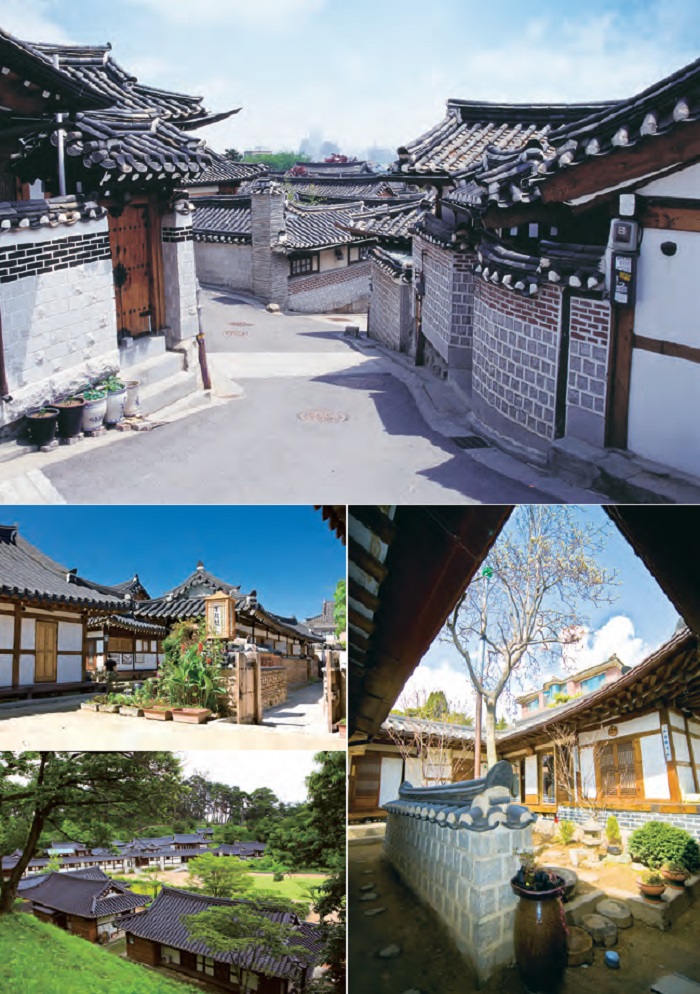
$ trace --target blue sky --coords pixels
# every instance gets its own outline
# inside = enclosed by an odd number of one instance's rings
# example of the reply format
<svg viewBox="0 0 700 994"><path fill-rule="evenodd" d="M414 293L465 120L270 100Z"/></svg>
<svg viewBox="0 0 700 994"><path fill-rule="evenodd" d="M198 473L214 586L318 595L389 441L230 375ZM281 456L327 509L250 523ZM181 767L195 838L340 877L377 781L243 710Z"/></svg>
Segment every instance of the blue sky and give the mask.
<svg viewBox="0 0 700 994"><path fill-rule="evenodd" d="M0 516L4 524L19 523L21 535L67 568L77 568L81 575L100 583L113 584L131 578L136 571L151 595L158 596L186 578L201 559L211 573L248 591L256 588L261 603L273 612L302 619L320 613L323 598L332 598L337 581L345 577L346 550L312 507L184 507L180 506L136 507L66 506L47 507L5 506Z"/></svg>
<svg viewBox="0 0 700 994"><path fill-rule="evenodd" d="M380 0L181 0L124 0L120 5L99 0L0 0L0 26L18 35L33 39L113 44L115 57L149 84L203 94L212 109L243 106L240 116L206 131L212 146L295 148L314 127L349 151L358 151L375 142L393 148L417 136L441 118L446 98L522 101L601 99L631 95L700 55L700 4L695 0L591 0L579 6L544 0L533 6L518 0L493 0L489 4L472 0Z"/></svg>
<svg viewBox="0 0 700 994"><path fill-rule="evenodd" d="M603 553L596 557L598 564L609 571L617 571L616 599L610 604L583 609L588 620L585 638L577 649L576 671L600 663L616 653L624 664L634 666L672 635L679 616L643 563L600 507L592 506L575 510L580 520L606 527L607 542ZM473 696L466 675L466 667L454 646L436 640L404 689L403 704L411 704L431 690L443 689L454 704L469 704ZM563 671L561 667L553 666L548 662L542 667L541 678L532 683L526 681L521 688L514 683L512 689L516 694L540 685L546 676ZM672 509L660 507L658 511L661 520L664 513L673 513Z"/></svg>

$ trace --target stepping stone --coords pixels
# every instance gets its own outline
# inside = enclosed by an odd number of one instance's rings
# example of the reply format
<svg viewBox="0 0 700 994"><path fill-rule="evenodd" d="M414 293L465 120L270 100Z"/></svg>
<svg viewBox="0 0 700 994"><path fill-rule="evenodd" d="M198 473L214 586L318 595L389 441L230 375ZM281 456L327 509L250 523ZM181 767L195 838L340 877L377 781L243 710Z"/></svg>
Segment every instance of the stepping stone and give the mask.
<svg viewBox="0 0 700 994"><path fill-rule="evenodd" d="M371 891L375 889L375 884L376 883L372 882L365 885L364 885L359 889L363 892Z"/></svg>
<svg viewBox="0 0 700 994"><path fill-rule="evenodd" d="M568 963L568 967L587 965L593 962L594 955L593 944L590 934L583 929L575 926L569 926L567 941Z"/></svg>
<svg viewBox="0 0 700 994"><path fill-rule="evenodd" d="M595 945L607 947L615 945L617 941L617 926L609 919L599 914L591 914L583 917L581 921L581 925L591 936Z"/></svg>
<svg viewBox="0 0 700 994"><path fill-rule="evenodd" d="M364 912L364 915L368 917L373 917L378 915L386 911L386 907L378 907L380 908L370 909Z"/></svg>
<svg viewBox="0 0 700 994"><path fill-rule="evenodd" d="M401 949L398 945L394 944L386 947L378 953L379 957L385 959L394 958L400 955Z"/></svg>
<svg viewBox="0 0 700 994"><path fill-rule="evenodd" d="M379 894L375 892L370 892L364 894L359 898L360 902L365 902L372 901L378 899Z"/></svg>
<svg viewBox="0 0 700 994"><path fill-rule="evenodd" d="M600 901L596 906L596 913L610 920L619 928L625 929L631 927L633 923L632 915L625 904L616 900L607 898Z"/></svg>

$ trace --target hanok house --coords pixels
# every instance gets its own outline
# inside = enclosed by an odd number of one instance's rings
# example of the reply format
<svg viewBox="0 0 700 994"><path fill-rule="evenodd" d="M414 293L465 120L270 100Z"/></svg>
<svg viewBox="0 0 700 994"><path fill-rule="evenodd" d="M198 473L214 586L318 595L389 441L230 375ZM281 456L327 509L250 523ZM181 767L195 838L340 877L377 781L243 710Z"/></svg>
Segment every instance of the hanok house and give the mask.
<svg viewBox="0 0 700 994"><path fill-rule="evenodd" d="M82 578L73 570L56 563L21 537L16 526L0 526L0 698L80 690L95 686L89 681L86 665L88 632L94 617L123 611L127 602Z"/></svg>
<svg viewBox="0 0 700 994"><path fill-rule="evenodd" d="M0 209L0 315L3 324L5 381L0 387L4 402L0 420L8 423L39 403L55 400L122 368L138 378L133 366L170 348L185 349L199 331L190 205L184 187L211 163L203 143L189 132L220 118L207 115L199 98L158 90L140 83L112 58L109 46L67 46L24 43L2 33L0 43L4 113L0 136L0 153L6 202ZM179 375L170 381L168 402L193 388L197 378L187 373L182 355ZM144 410L158 408L162 383L142 395Z"/></svg>
<svg viewBox="0 0 700 994"><path fill-rule="evenodd" d="M614 469L610 448L656 462L681 474L700 474L700 444L692 427L697 404L694 316L698 306L696 281L692 278L697 243L700 59L631 98L588 107L513 108L455 103L445 123L401 152L398 168L404 176L422 172L426 181L441 187L435 213L415 240L417 354L429 361L436 351L442 368L472 391L473 424L479 432L534 460L575 463L593 482L605 466Z"/></svg>
<svg viewBox="0 0 700 994"><path fill-rule="evenodd" d="M340 310L350 312L366 309L369 296L369 249L372 242L366 236L353 234L347 230L348 223L361 207L359 203L342 203L338 205L305 205L289 201L282 186L263 178L254 183L249 193L243 196L198 198L195 202L194 228L197 275L202 282L249 292L266 302L278 304L282 309L306 313L318 313Z"/></svg>
<svg viewBox="0 0 700 994"><path fill-rule="evenodd" d="M141 912L149 902L148 898L130 891L123 885L102 874L101 878L96 878L53 872L21 894L30 903L32 912L39 920L51 923L93 943L105 943L121 937L123 933L122 916L129 912Z"/></svg>
<svg viewBox="0 0 700 994"><path fill-rule="evenodd" d="M334 641L336 636L337 626L335 619L335 604L333 600L324 600L321 614L310 618L307 618L305 624L308 629L330 641Z"/></svg>
<svg viewBox="0 0 700 994"><path fill-rule="evenodd" d="M208 150L210 164L200 175L190 180L188 184L188 190L192 198L198 198L204 196L227 195L235 195L243 192L258 178L267 172L267 166L233 161L212 150Z"/></svg>
<svg viewBox="0 0 700 994"><path fill-rule="evenodd" d="M210 850L214 855L221 856L229 856L236 857L243 860L251 860L258 859L264 856L266 849L266 844L258 842L238 842L231 844L221 844L215 848Z"/></svg>
<svg viewBox="0 0 700 994"><path fill-rule="evenodd" d="M218 952L210 949L201 941L191 939L181 917L194 914L216 907L235 909L241 902L214 898L165 886L149 908L141 914L128 916L119 923L126 933L127 957L150 967L164 966L182 976L200 980L220 989L238 991L241 987L259 994L287 994L293 991L304 991L311 978L314 965L320 961L322 943L317 926L301 921L294 915L283 912L269 912L272 920L295 926L295 941L309 950L313 957L312 966L305 966L292 956L275 957L254 947L244 952Z"/></svg>

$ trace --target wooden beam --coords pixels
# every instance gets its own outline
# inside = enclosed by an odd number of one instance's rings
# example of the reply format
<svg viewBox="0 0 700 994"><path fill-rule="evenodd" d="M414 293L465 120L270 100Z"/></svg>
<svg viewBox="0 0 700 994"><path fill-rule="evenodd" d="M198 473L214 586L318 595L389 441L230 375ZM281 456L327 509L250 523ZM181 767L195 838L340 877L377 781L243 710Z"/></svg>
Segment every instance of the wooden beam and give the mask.
<svg viewBox="0 0 700 994"><path fill-rule="evenodd" d="M396 533L396 527L394 523L388 516L379 506L363 505L353 505L352 510L352 515L356 519L375 535L388 545L394 540Z"/></svg>
<svg viewBox="0 0 700 994"><path fill-rule="evenodd" d="M354 539L350 536L348 544L348 551L350 560L360 569L379 583L381 584L387 575L387 568Z"/></svg>
<svg viewBox="0 0 700 994"><path fill-rule="evenodd" d="M628 307L613 306L611 326L611 356L608 377L608 398L606 416L606 445L610 447L626 449L628 440L629 401L634 334L635 310L634 306Z"/></svg>
<svg viewBox="0 0 700 994"><path fill-rule="evenodd" d="M13 648L12 671L12 688L20 686L20 666L21 644L21 632L22 608L20 603L16 603L14 607L14 625Z"/></svg>
<svg viewBox="0 0 700 994"><path fill-rule="evenodd" d="M375 626L372 620L359 613L359 612L351 607L348 607L348 620L351 627L358 628L367 635L371 636L375 630Z"/></svg>
<svg viewBox="0 0 700 994"><path fill-rule="evenodd" d="M657 339L653 339L645 336L633 335L633 347L645 351L660 355L681 359L695 363L700 363L700 348L696 348L685 344L665 341Z"/></svg>
<svg viewBox="0 0 700 994"><path fill-rule="evenodd" d="M373 594L351 577L348 582L348 595L350 600L355 600L374 613L379 609L380 603L379 599Z"/></svg>
<svg viewBox="0 0 700 994"><path fill-rule="evenodd" d="M694 232L700 231L700 209L672 207L659 204L649 204L643 214L642 223L645 228Z"/></svg>

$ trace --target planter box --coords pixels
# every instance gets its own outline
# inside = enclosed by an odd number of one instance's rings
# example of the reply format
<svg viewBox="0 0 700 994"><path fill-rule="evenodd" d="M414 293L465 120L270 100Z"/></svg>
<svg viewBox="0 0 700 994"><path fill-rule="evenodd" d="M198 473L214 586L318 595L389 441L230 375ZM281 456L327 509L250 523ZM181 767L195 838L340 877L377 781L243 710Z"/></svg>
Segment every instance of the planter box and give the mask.
<svg viewBox="0 0 700 994"><path fill-rule="evenodd" d="M144 715L144 711L142 708L135 706L122 706L118 709L120 714L128 716L141 717Z"/></svg>
<svg viewBox="0 0 700 994"><path fill-rule="evenodd" d="M99 711L100 705L92 702L82 702L80 706L81 709L88 710L95 712Z"/></svg>
<svg viewBox="0 0 700 994"><path fill-rule="evenodd" d="M203 708L183 708L181 709L173 709L172 716L174 721L178 722L187 723L201 724L205 723L212 713L209 709Z"/></svg>
<svg viewBox="0 0 700 994"><path fill-rule="evenodd" d="M347 725L339 723L337 727L338 729L339 737L342 739L347 739Z"/></svg>
<svg viewBox="0 0 700 994"><path fill-rule="evenodd" d="M98 705L98 710L101 712L113 714L119 713L119 705L105 704Z"/></svg>
<svg viewBox="0 0 700 994"><path fill-rule="evenodd" d="M144 715L146 719L165 721L173 720L173 713L171 709L154 707L144 709Z"/></svg>

